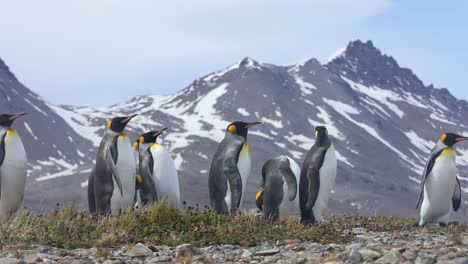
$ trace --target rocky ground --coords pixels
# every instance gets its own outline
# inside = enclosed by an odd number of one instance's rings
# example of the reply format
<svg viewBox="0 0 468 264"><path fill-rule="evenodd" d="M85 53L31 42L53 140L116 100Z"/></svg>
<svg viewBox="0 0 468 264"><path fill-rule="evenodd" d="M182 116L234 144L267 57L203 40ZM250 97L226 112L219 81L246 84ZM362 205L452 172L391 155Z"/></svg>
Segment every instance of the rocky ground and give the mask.
<svg viewBox="0 0 468 264"><path fill-rule="evenodd" d="M246 247L230 245L220 245L197 248L188 244L175 247L159 246L149 246L141 244L137 244L132 247L116 249L95 248L67 250L45 246L41 246L31 250L18 250L13 247L5 248L1 255L0 264L41 262L48 263L163 263L173 262L186 263L419 263L423 264L440 263L468 264L468 233L458 234L453 235L440 233L437 234L424 229L414 233L406 232L397 233L385 232L373 232L363 228L355 228L350 231L355 235L354 242L347 244L324 244L305 242L298 240L286 240L271 242L266 242L256 247Z"/></svg>

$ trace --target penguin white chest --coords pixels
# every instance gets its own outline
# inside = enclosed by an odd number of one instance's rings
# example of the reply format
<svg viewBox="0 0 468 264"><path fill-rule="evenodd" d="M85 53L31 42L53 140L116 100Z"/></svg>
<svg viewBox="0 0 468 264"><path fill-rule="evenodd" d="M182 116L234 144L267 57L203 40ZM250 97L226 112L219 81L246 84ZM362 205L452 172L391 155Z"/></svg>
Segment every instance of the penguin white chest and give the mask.
<svg viewBox="0 0 468 264"><path fill-rule="evenodd" d="M127 209L133 205L134 196L135 192L135 184L136 179L135 175L136 171L136 167L134 153L132 146L128 137L124 134L119 135L117 142L117 149L118 155L116 165L117 170L119 174L122 185L123 197L121 194L114 179L114 189L111 201L111 208L112 212L116 213L121 210Z"/></svg>
<svg viewBox="0 0 468 264"><path fill-rule="evenodd" d="M5 155L4 160L0 169L1 193L0 206L0 216L11 212L16 212L20 206L23 198L27 174L27 162L26 153L22 142L15 129L9 128L5 137Z"/></svg>
<svg viewBox="0 0 468 264"><path fill-rule="evenodd" d="M241 151L239 155L237 166L242 179L242 194L241 198L240 207L242 206L248 178L250 174L251 166L251 150L250 146L247 141L248 140L245 140ZM230 208L230 201L229 203L229 210ZM230 192L230 189L227 190Z"/></svg>
<svg viewBox="0 0 468 264"><path fill-rule="evenodd" d="M151 145L150 149L153 159L154 164L153 171L153 177L158 199L164 198L167 199L176 206L180 206L180 191L179 186L178 175L175 163L170 154L162 145L155 143Z"/></svg>
<svg viewBox="0 0 468 264"><path fill-rule="evenodd" d="M421 208L421 218L426 222L438 221L445 222L449 219L440 219L443 218L448 218L452 204L452 196L455 188L457 171L456 166L456 155L455 150L448 148L442 152L442 153L436 160L430 175L427 177L424 188L424 199Z"/></svg>
<svg viewBox="0 0 468 264"><path fill-rule="evenodd" d="M332 143L326 153L324 159L323 164L319 171L320 179L320 184L317 199L315 204L313 208L314 215L316 220L320 220L327 205L330 193L334 185L336 176L337 168L337 163L334 145Z"/></svg>

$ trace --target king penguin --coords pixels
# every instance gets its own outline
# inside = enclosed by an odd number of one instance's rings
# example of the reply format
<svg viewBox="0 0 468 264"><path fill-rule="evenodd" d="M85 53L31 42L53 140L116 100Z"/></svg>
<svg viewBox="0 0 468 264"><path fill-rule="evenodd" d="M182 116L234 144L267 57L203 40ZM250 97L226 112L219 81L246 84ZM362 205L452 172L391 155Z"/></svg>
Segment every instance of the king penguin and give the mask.
<svg viewBox="0 0 468 264"><path fill-rule="evenodd" d="M139 160L140 160L138 172L141 178L140 191L141 200L143 205L149 204L157 201L157 195L156 188L153 177L154 167L154 160L150 148L152 144L156 143L157 137L166 129L163 129L159 131L152 131L142 134L139 139Z"/></svg>
<svg viewBox="0 0 468 264"><path fill-rule="evenodd" d="M25 115L27 113L20 113L18 114L1 114L0 117L0 216L10 215L16 212L22 203L27 174L27 161L25 149L20 137L15 129L10 127L16 119Z"/></svg>
<svg viewBox="0 0 468 264"><path fill-rule="evenodd" d="M455 212L460 208L461 202L461 188L460 183L457 177L456 160L456 153L453 146L457 143L463 141L468 140L468 138L451 133L444 133L436 145L431 152L421 179L419 197L416 209L421 205L419 226L423 226L428 223L435 222L443 226L447 226L449 219L451 206Z"/></svg>
<svg viewBox="0 0 468 264"><path fill-rule="evenodd" d="M157 138L168 128L164 128L158 131L153 131L146 133L140 137L140 174L143 180L143 185L140 191L143 203L153 202L159 199L166 199L171 203L177 207L180 206L180 189L178 175L175 163L170 154L162 145L156 142Z"/></svg>
<svg viewBox="0 0 468 264"><path fill-rule="evenodd" d="M137 114L125 117L116 117L109 121L106 128L97 153L96 162L88 181L88 203L90 211L102 214L118 213L122 210L126 209L134 204L135 182L136 165L131 143L127 135L122 133L129 121L137 115Z"/></svg>
<svg viewBox="0 0 468 264"><path fill-rule="evenodd" d="M290 216L297 215L300 211L299 206L298 189L300 177L300 168L296 162L290 158L284 155L266 161L262 169L261 189L256 193L256 203L258 207L262 212L263 218L275 220L279 219L282 220Z"/></svg>
<svg viewBox="0 0 468 264"><path fill-rule="evenodd" d="M334 146L329 137L326 127L322 126L318 126L315 130L316 141L305 158L301 171L299 187L299 196L301 215L301 222L307 224L314 223L320 220L328 202L329 194L330 193L335 181L337 168L337 163Z"/></svg>
<svg viewBox="0 0 468 264"><path fill-rule="evenodd" d="M209 174L208 184L210 196L210 202L211 208L218 212L232 212L238 209L241 205L251 167L251 150L247 140L248 128L261 123L259 122L248 123L240 122L234 122L228 125L224 138L218 146L212 161Z"/></svg>

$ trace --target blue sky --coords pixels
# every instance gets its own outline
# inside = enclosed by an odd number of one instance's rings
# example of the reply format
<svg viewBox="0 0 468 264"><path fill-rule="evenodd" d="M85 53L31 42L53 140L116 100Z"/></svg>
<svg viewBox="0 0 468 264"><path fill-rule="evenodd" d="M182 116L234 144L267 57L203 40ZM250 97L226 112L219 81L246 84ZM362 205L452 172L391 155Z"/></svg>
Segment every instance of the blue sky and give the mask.
<svg viewBox="0 0 468 264"><path fill-rule="evenodd" d="M47 0L38 1L17 0L0 2L0 56L25 85L54 103L81 105L105 106L127 100L136 95L173 93L185 87L195 78L230 65L247 56L259 61L287 65L313 58L323 61L351 40L370 40L385 53L394 56L401 65L412 69L425 83L448 88L456 97L468 99L468 73L468 54L465 49L468 45L468 19L465 14L468 7L468 1L452 1L449 5L439 1L347 0L299 0L283 1L261 0L175 0L167 1L145 0L136 1L124 0L83 0L79 1Z"/></svg>

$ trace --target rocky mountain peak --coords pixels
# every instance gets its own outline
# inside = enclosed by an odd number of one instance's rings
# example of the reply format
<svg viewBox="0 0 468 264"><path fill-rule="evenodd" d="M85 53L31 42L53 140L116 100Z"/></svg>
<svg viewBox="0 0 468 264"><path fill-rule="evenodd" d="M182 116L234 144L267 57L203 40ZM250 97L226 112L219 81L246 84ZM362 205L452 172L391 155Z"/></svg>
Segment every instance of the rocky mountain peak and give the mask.
<svg viewBox="0 0 468 264"><path fill-rule="evenodd" d="M258 62L254 60L249 57L245 57L239 64L239 66L242 70L242 68L253 69L259 69L261 68L261 64Z"/></svg>
<svg viewBox="0 0 468 264"><path fill-rule="evenodd" d="M337 56L326 65L326 67L338 74L343 75L357 82L367 85L374 85L382 88L394 90L402 88L407 91L420 93L428 90L417 76L409 69L400 67L394 58L383 53L375 47L372 41L362 42L360 39L349 43L347 47L341 56Z"/></svg>

